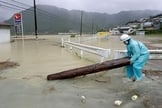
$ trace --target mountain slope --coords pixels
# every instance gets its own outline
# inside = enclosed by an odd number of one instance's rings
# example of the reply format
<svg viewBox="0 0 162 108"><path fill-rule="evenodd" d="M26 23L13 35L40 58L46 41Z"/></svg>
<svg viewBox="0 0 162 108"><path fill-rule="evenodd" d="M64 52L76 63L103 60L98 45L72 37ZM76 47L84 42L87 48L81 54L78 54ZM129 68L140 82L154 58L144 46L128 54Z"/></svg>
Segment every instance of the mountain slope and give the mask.
<svg viewBox="0 0 162 108"><path fill-rule="evenodd" d="M55 34L61 32L78 32L79 34L81 22L81 11L75 10L71 10L71 11L53 6L45 5L38 5L37 8L37 17L38 33L41 34ZM148 10L140 10L138 11L123 11L119 13L115 14L98 13L90 12L83 12L82 21L83 33L92 33L92 27L94 32L95 32L101 29L108 29L109 27L113 27L118 25L122 25L129 21L141 19L139 18L147 18L150 16L152 16L160 13L162 11ZM23 16L24 33L26 34L30 34L34 33L34 18L33 7L22 12ZM9 22L13 24L13 20L11 19L6 22Z"/></svg>

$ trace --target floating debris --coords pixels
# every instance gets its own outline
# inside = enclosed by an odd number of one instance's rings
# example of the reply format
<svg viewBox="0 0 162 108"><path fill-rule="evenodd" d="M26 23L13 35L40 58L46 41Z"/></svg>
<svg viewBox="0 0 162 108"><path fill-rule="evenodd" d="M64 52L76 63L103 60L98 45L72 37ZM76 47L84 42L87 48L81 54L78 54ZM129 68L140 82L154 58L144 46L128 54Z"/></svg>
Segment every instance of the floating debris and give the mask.
<svg viewBox="0 0 162 108"><path fill-rule="evenodd" d="M122 101L120 100L115 100L114 103L115 105L120 106L122 103Z"/></svg>
<svg viewBox="0 0 162 108"><path fill-rule="evenodd" d="M81 102L84 103L86 102L86 100L85 96L81 96Z"/></svg>
<svg viewBox="0 0 162 108"><path fill-rule="evenodd" d="M130 98L134 101L137 100L138 96L136 95L134 95Z"/></svg>
<svg viewBox="0 0 162 108"><path fill-rule="evenodd" d="M7 61L0 62L0 70L2 70L10 68L17 66L18 66L20 65L16 62L14 62L6 60Z"/></svg>

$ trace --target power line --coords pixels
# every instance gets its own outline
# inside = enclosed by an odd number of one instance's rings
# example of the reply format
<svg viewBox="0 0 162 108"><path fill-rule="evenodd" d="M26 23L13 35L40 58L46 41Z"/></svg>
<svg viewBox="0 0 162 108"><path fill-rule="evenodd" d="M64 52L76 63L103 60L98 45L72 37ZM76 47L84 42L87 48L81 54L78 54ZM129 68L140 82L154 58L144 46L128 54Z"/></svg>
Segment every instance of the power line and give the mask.
<svg viewBox="0 0 162 108"><path fill-rule="evenodd" d="M54 14L53 15L55 16L48 15L53 13L50 13L47 11L40 9L37 7L36 6L37 11L38 9L40 13L45 14L45 15L50 17L53 18L55 17L53 16L58 17L60 17ZM21 2L19 2L15 0L10 0L13 1L22 5L28 6L31 7L33 6L31 6Z"/></svg>
<svg viewBox="0 0 162 108"><path fill-rule="evenodd" d="M0 1L0 2L4 4L0 4L3 5L4 7L8 7L8 8L17 10L24 9L22 10L26 9L24 10L28 9L21 6L14 4L3 1ZM39 13L44 14L44 15L49 17L52 18L60 17L56 15L48 12L48 11L43 10L36 7L36 9L37 9ZM28 8L31 7L31 6L24 3L13 0L10 0L16 3L18 3L25 6L28 6ZM31 11L33 11L32 9ZM15 9L15 7L16 7L16 8ZM51 16L51 14L52 14L52 15Z"/></svg>
<svg viewBox="0 0 162 108"><path fill-rule="evenodd" d="M16 10L20 10L20 9L13 7L3 4L0 3L0 6L7 8Z"/></svg>
<svg viewBox="0 0 162 108"><path fill-rule="evenodd" d="M6 1L2 1L0 0L0 5L4 7L9 9L20 10L30 10L26 12L35 12L33 11L35 10L39 11L37 12L41 14L39 15L44 15L44 17L48 17L49 18L54 19L58 18L63 20L64 22L64 18L62 18L59 16L55 14L42 9L40 9L36 7L35 8L34 10L34 8L34 7L31 6L21 2L19 2L15 0L7 0L7 3ZM36 13L35 16L37 16ZM23 8L26 7L28 8ZM32 14L33 16L33 13ZM37 27L36 28L37 30Z"/></svg>
<svg viewBox="0 0 162 108"><path fill-rule="evenodd" d="M0 4L3 6L11 9L18 10L25 9L26 11L27 8L24 8L24 7L13 4L7 2L1 1L0 2L4 4ZM36 7L36 9L37 9L39 13L44 14L44 15L49 17L52 18L60 17L56 15L48 12L48 11L43 10ZM13 1L22 5L29 6L28 8L31 7L30 5L24 4L24 3L13 0L10 1ZM32 9L31 11L33 11ZM52 14L52 15L51 16L51 14Z"/></svg>
<svg viewBox="0 0 162 108"><path fill-rule="evenodd" d="M21 9L28 9L14 4L3 1L0 1L0 3L2 3L10 6L14 6Z"/></svg>
<svg viewBox="0 0 162 108"><path fill-rule="evenodd" d="M43 14L49 17L53 18L60 17L56 15L47 11L37 8L38 12Z"/></svg>
<svg viewBox="0 0 162 108"><path fill-rule="evenodd" d="M3 4L0 3L0 6L10 9L15 10L20 10L20 9L16 7L10 6ZM33 12L33 10L29 9L27 10L30 10L25 12Z"/></svg>
<svg viewBox="0 0 162 108"><path fill-rule="evenodd" d="M19 4L29 7L33 7L33 6L20 2L19 2L15 0L9 0Z"/></svg>

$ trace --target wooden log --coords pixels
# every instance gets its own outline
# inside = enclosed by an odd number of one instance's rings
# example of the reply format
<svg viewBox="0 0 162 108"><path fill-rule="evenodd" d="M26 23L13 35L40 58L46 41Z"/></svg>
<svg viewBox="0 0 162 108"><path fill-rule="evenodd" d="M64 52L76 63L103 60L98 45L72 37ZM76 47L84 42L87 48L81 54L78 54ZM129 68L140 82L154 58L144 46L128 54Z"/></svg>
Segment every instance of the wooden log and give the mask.
<svg viewBox="0 0 162 108"><path fill-rule="evenodd" d="M95 73L100 72L104 70L108 70L112 69L117 68L131 64L130 63L130 59L128 58L121 58L119 59L115 59L108 61L107 61L100 63L95 64L86 66L73 69L68 70L53 74L51 74L47 76L47 80L51 80L64 79L70 78L83 75Z"/></svg>

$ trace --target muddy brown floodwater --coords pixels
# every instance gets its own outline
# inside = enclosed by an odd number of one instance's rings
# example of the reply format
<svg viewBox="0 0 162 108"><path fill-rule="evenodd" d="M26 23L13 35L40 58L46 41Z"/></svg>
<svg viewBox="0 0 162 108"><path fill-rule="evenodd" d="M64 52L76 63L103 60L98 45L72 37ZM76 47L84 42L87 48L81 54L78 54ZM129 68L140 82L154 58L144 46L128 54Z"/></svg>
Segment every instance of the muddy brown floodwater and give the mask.
<svg viewBox="0 0 162 108"><path fill-rule="evenodd" d="M145 76L143 80L139 82L128 82L124 80L125 74L124 67L107 71L102 72L74 78L62 80L48 81L46 79L47 75L54 73L60 72L66 70L89 65L95 63L100 62L100 57L93 55L94 54L85 53L82 59L78 56L79 54L77 50L71 50L61 46L61 37L63 37L68 40L68 36L62 36L55 35L53 36L37 36L40 37L36 40L31 36L26 36L24 40L20 39L15 39L10 43L2 43L0 46L0 54L1 52L0 61L2 62L6 61L14 63L16 63L16 67L8 64L3 66L0 64L3 68L0 69L0 108L115 108L120 106L113 105L115 100L121 100L122 102L120 108L162 108L162 76L161 60L154 61L150 60L143 70ZM91 36L84 36L81 38L71 38L71 41L78 41L81 43L100 47L105 48L110 48L112 52L110 56L106 60L113 59L113 50L125 49L125 46L120 41L118 36L113 36L96 38ZM133 38L135 38L142 41L148 45L150 49L160 49L162 45L161 44L162 37L141 37L137 36ZM133 101L132 102L131 98L134 94L138 96L137 100ZM84 96L84 102L82 101L83 99Z"/></svg>

